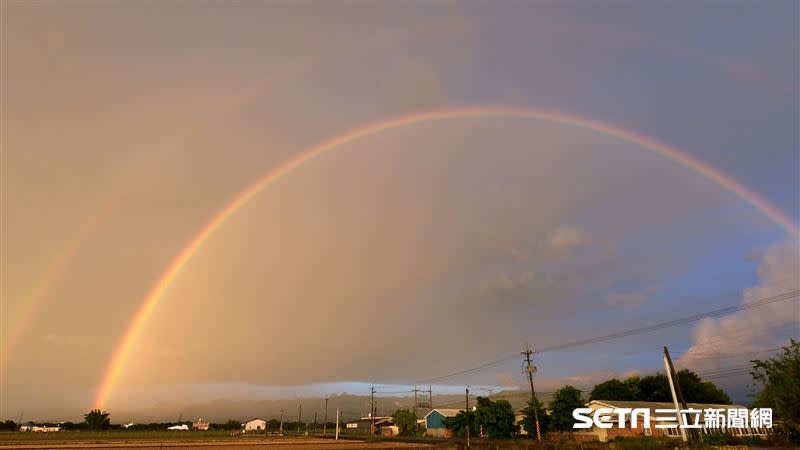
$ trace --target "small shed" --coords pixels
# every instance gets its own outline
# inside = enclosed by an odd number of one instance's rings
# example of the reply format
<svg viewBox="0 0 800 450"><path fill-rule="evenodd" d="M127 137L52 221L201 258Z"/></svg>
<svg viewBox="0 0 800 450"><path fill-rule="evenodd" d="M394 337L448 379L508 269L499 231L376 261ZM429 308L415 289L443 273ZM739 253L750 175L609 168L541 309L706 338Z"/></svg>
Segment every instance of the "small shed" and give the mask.
<svg viewBox="0 0 800 450"><path fill-rule="evenodd" d="M461 409L440 409L432 409L429 413L424 416L426 430L426 435L440 437L451 437L452 432L445 427L444 420L446 418L455 417L460 412L465 410Z"/></svg>

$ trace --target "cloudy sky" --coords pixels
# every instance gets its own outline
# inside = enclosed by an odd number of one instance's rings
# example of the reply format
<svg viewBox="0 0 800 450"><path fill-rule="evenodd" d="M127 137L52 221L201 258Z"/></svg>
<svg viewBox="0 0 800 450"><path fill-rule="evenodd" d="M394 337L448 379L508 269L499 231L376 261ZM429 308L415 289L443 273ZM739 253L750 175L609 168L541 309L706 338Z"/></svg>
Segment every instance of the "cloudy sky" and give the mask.
<svg viewBox="0 0 800 450"><path fill-rule="evenodd" d="M797 224L800 213L799 93L800 17L796 1L695 6L614 4L587 6L504 5L444 1L431 4L233 2L2 3L2 373L1 418L77 416L99 402L110 412L145 408L159 401L192 402L216 399L256 399L341 392L366 393L367 384L405 385L458 372L514 354L526 343L543 348L779 295L800 288L798 237L710 177L636 143L563 121L485 114L409 123L340 143L259 191L190 255L138 330L116 378L101 395L109 368L142 302L177 255L243 189L305 151L338 135L389 119L445 109L501 107L558 114L645 136L687 153L749 189ZM537 378L545 391L567 382L583 387L610 376L656 371L665 344L680 366L715 375L726 374L800 334L800 306L796 297L720 318L537 356ZM522 384L521 360L513 359L469 374L436 380L442 391L466 385L513 386ZM747 375L716 379L739 399L746 399Z"/></svg>

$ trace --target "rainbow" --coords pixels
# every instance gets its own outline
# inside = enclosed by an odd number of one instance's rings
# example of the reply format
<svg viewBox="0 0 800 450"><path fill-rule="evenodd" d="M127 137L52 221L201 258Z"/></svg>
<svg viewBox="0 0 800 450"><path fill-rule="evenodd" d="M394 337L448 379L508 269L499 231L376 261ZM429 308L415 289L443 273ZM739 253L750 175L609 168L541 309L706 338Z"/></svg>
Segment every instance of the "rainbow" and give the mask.
<svg viewBox="0 0 800 450"><path fill-rule="evenodd" d="M437 110L407 115L373 123L344 133L322 142L290 159L265 174L239 193L207 222L175 257L145 297L128 327L108 364L94 403L97 409L105 406L121 374L130 353L147 320L153 313L163 296L193 256L230 217L263 190L304 164L327 152L367 137L390 130L426 122L468 118L515 118L536 120L574 127L595 132L637 145L660 155L704 176L745 201L796 238L800 235L800 231L790 218L753 192L722 172L684 152L666 145L652 138L601 122L556 112L489 106L478 106Z"/></svg>
<svg viewBox="0 0 800 450"><path fill-rule="evenodd" d="M201 114L191 119L177 132L175 137L164 142L152 156L130 172L127 177L106 195L100 206L82 221L73 237L51 261L38 282L21 301L22 307L10 321L10 328L0 330L3 334L0 340L0 380L20 340L45 300L68 271L86 243L122 202L123 198L132 192L144 172L155 167L165 154L173 153L186 147L195 132L208 127L214 120L236 111L248 101L262 96L276 86L277 81L295 80L304 73L312 73L315 68L344 60L387 45L395 40L410 37L412 42L436 37L442 34L461 34L470 30L461 23L451 23L447 28L422 26L413 30L403 29L398 32L383 32L359 41L359 45L344 51L326 53L323 58L307 58L294 63L281 66L279 71L273 72L267 80L262 79L257 85L241 88L226 97L211 115Z"/></svg>

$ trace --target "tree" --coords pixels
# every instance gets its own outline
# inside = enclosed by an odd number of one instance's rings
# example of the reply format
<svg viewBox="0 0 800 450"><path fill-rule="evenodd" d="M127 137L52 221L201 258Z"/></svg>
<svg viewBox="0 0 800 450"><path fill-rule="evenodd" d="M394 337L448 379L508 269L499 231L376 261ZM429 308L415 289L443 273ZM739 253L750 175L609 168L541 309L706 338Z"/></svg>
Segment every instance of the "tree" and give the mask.
<svg viewBox="0 0 800 450"><path fill-rule="evenodd" d="M641 379L639 376L632 376L623 381L631 394L631 399L635 400L641 398L641 394L639 386Z"/></svg>
<svg viewBox="0 0 800 450"><path fill-rule="evenodd" d="M526 407L522 411L523 415L522 426L527 433L529 437L536 438L536 427L535 423L536 415L534 414L533 401L529 400ZM550 428L550 418L545 409L543 403L537 400L537 404L536 413L537 413L540 427L539 428L542 435L546 435Z"/></svg>
<svg viewBox="0 0 800 450"><path fill-rule="evenodd" d="M230 419L221 427L225 430L238 430L242 428L241 423L237 420Z"/></svg>
<svg viewBox="0 0 800 450"><path fill-rule="evenodd" d="M684 398L687 402L700 403L723 404L731 404L730 398L726 393L711 382L703 382L701 378L693 372L687 369L683 369L677 372L677 377L680 388Z"/></svg>
<svg viewBox="0 0 800 450"><path fill-rule="evenodd" d="M475 413L472 411L460 411L455 417L446 417L443 421L446 428L452 430L455 436L462 437L466 437L467 423L469 425L470 432L472 436L476 436L476 426Z"/></svg>
<svg viewBox="0 0 800 450"><path fill-rule="evenodd" d="M590 395L590 400L618 400L664 402L672 402L672 397L667 376L661 372L657 374L643 377L631 377L622 382L616 379L608 380L595 386ZM705 382L695 373L686 369L682 369L677 374L678 383L684 398L688 402L699 403L730 404L731 400L724 391L711 382Z"/></svg>
<svg viewBox="0 0 800 450"><path fill-rule="evenodd" d="M399 409L392 415L395 424L398 428L400 434L404 434L415 429L417 425L417 418L415 414L411 411L406 409Z"/></svg>
<svg viewBox="0 0 800 450"><path fill-rule="evenodd" d="M631 390L631 385L625 383L615 378L596 385L590 394L589 400L633 400L634 396Z"/></svg>
<svg viewBox="0 0 800 450"><path fill-rule="evenodd" d="M752 376L754 380L763 386L762 390L757 394L753 406L760 408L772 408L774 417L779 420L775 425L775 432L793 442L800 442L800 381L800 342L791 339L789 345L782 348L782 354L767 360L752 360L753 368Z"/></svg>
<svg viewBox="0 0 800 450"><path fill-rule="evenodd" d="M672 401L671 394L669 387L668 380L664 374L658 373L659 374L642 377L639 381L638 385L639 395L639 399L631 399L634 400L638 400L654 402L668 402Z"/></svg>
<svg viewBox="0 0 800 450"><path fill-rule="evenodd" d="M110 415L108 412L102 411L99 409L94 409L84 415L85 423L87 424L87 428L91 430L99 430L108 429L110 426Z"/></svg>
<svg viewBox="0 0 800 450"><path fill-rule="evenodd" d="M568 385L555 392L552 400L549 405L550 413L551 428L558 431L567 432L572 432L575 421L573 417L573 412L575 408L581 408L585 407L585 403L579 390L572 386Z"/></svg>
<svg viewBox="0 0 800 450"><path fill-rule="evenodd" d="M512 434L518 431L515 421L515 413L510 403L506 400L498 400L494 402L487 398L483 397L478 397L475 413L475 428L482 432L482 434L490 438L510 438Z"/></svg>

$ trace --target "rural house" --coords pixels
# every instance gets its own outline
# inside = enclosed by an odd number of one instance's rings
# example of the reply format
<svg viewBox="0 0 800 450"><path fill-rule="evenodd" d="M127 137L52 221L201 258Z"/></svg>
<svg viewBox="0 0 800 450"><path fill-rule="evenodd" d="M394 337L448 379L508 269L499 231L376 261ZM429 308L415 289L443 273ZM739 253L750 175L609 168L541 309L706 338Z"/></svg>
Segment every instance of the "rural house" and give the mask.
<svg viewBox="0 0 800 450"><path fill-rule="evenodd" d="M203 422L201 418L199 418L198 421L193 423L192 425L192 429L194 430L205 431L209 430L211 424L207 422Z"/></svg>
<svg viewBox="0 0 800 450"><path fill-rule="evenodd" d="M264 430L266 427L266 421L259 418L255 418L243 424L244 430L247 431Z"/></svg>
<svg viewBox="0 0 800 450"><path fill-rule="evenodd" d="M455 417L460 412L465 410L461 409L440 409L432 409L429 413L424 416L426 430L426 435L438 437L452 437L452 430L446 429L444 422L445 418Z"/></svg>
<svg viewBox="0 0 800 450"><path fill-rule="evenodd" d="M372 426L373 426L373 418L369 416L364 416L362 418L346 423L345 427L347 431L362 434L369 434ZM376 416L374 419L375 433L382 434L381 428L393 426L394 425L394 421L392 417L386 416Z"/></svg>

